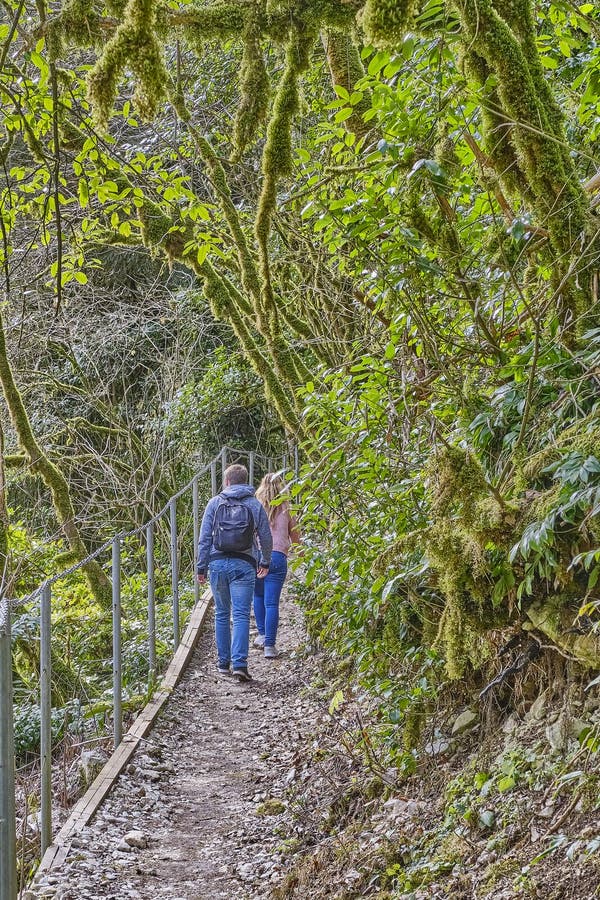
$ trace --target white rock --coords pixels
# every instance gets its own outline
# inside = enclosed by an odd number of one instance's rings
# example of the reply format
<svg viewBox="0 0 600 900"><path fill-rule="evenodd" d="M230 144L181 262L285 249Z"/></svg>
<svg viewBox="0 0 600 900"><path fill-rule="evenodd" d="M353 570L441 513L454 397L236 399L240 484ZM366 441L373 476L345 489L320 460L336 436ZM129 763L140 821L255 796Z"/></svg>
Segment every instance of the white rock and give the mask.
<svg viewBox="0 0 600 900"><path fill-rule="evenodd" d="M475 710L467 709L457 717L452 726L452 735L456 735L461 734L473 728L478 723L479 717Z"/></svg>
<svg viewBox="0 0 600 900"><path fill-rule="evenodd" d="M147 837L142 830L134 829L125 834L123 840L131 847L142 849L146 848L148 843Z"/></svg>
<svg viewBox="0 0 600 900"><path fill-rule="evenodd" d="M108 757L104 751L97 749L83 750L80 755L78 762L78 770L82 784L86 787L90 785L94 780L107 761Z"/></svg>
<svg viewBox="0 0 600 900"><path fill-rule="evenodd" d="M528 721L537 721L542 719L546 716L547 706L548 692L545 690L536 698L525 715L525 719Z"/></svg>

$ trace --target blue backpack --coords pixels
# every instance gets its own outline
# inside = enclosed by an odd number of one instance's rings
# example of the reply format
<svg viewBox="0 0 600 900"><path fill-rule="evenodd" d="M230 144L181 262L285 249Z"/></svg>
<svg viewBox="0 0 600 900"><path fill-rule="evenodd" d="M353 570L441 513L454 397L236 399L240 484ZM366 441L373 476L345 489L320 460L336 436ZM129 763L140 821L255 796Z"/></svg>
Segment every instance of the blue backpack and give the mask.
<svg viewBox="0 0 600 900"><path fill-rule="evenodd" d="M241 501L221 494L219 503L215 512L213 523L212 540L214 546L217 551L225 553L251 551L255 532L255 523L251 509Z"/></svg>

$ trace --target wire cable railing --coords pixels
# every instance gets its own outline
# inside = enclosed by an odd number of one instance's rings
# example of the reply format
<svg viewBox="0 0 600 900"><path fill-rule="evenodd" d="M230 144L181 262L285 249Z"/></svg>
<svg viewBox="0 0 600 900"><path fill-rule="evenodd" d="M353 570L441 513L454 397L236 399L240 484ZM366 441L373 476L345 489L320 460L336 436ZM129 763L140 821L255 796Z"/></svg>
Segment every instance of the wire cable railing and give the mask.
<svg viewBox="0 0 600 900"><path fill-rule="evenodd" d="M193 539L193 550L184 567L192 563L193 607L200 601L200 586L195 576L197 547L199 538L201 501L219 493L219 475L234 461L246 460L251 484L259 471L298 469L298 456L268 457L261 453L223 446L216 457L196 472L190 481L174 494L159 512L138 528L115 534L83 559L49 577L24 598L9 601L0 596L0 900L15 900L17 893L15 755L15 736L13 718L12 653L11 644L11 607L30 608L39 604L39 742L40 794L39 807L40 859L51 844L53 835L52 806L52 628L53 594L57 584L80 570L92 560L99 560L110 551L110 579L112 590L111 630L112 634L111 671L112 743L116 749L123 737L123 615L122 591L123 549L129 540L138 538L145 547L144 560L146 621L145 634L148 698L152 697L158 673L157 634L157 576L166 578L165 565L157 560L156 535L158 523L164 523L168 532L168 566L170 570L170 608L173 656L179 645L183 619L180 607L180 589L182 582L182 545ZM191 524L187 515L185 529L194 533L183 535L178 515L178 502L186 496L188 508L191 493ZM202 484L205 476L210 476L210 484Z"/></svg>

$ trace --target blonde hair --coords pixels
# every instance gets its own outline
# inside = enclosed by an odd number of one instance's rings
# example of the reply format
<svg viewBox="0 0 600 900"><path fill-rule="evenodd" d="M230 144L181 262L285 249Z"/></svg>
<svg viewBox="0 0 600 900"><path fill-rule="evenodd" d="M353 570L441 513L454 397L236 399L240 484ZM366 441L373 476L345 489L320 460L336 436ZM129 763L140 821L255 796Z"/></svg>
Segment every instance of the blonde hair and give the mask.
<svg viewBox="0 0 600 900"><path fill-rule="evenodd" d="M283 494L285 487L284 481L280 473L267 473L263 478L256 492L256 496L266 511L269 522L272 523L275 516L284 504L272 505L274 500L278 498Z"/></svg>

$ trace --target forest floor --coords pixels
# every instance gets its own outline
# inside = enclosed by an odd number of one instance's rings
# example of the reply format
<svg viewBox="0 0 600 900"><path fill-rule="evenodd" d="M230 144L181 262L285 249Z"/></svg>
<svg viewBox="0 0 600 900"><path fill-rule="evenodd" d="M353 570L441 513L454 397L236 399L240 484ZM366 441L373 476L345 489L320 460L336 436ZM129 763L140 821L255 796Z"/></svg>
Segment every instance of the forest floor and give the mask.
<svg viewBox="0 0 600 900"><path fill-rule="evenodd" d="M373 745L367 754L359 739L365 723L378 730L367 699L346 684L345 676L307 646L300 613L287 596L282 603L281 658L269 662L255 649L249 658L254 682L244 686L216 673L212 628L207 624L191 665L153 730L61 867L50 871L23 899L86 900L218 900L258 900L357 900L371 896L380 900L514 900L531 897L549 900L588 900L600 896L600 824L598 817L600 698L571 677L521 686L520 702L511 710L485 711L462 701L438 718L419 759L417 773L403 782ZM329 707L337 687L344 687L344 698L336 710Z"/></svg>

